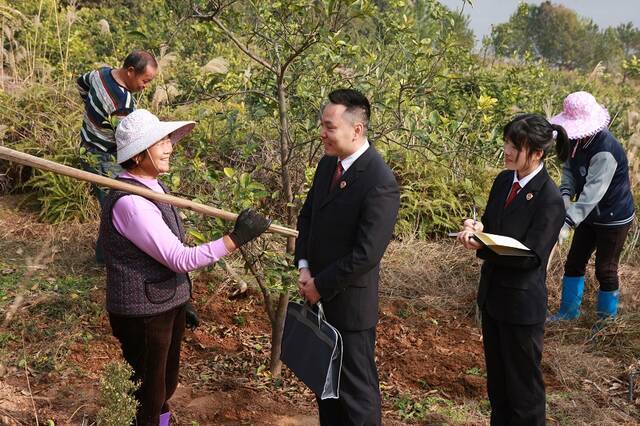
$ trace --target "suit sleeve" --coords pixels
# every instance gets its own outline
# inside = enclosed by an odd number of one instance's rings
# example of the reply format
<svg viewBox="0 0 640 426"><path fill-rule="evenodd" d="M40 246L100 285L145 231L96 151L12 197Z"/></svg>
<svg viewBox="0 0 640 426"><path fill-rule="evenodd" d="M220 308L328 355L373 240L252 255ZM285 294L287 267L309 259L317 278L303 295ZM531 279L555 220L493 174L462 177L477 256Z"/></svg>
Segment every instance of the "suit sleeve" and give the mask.
<svg viewBox="0 0 640 426"><path fill-rule="evenodd" d="M335 261L315 276L315 285L323 299L329 300L360 277L379 264L392 236L398 212L400 199L398 186L394 178L371 189L365 198L359 223L355 243L351 252L347 255Z"/></svg>
<svg viewBox="0 0 640 426"><path fill-rule="evenodd" d="M311 215L313 203L313 195L315 191L316 180L322 161L317 165L317 167L311 187L308 192L305 200L298 216L297 223L298 236L296 240L294 252L294 263L297 268L300 259L307 259L307 250L308 244L307 244L311 222Z"/></svg>
<svg viewBox="0 0 640 426"><path fill-rule="evenodd" d="M488 220L489 211L493 203L492 202L497 196L498 189L499 183L505 177L502 175L507 173L503 172L495 178L489 193L488 201L487 202L487 207L481 217L481 223L486 224Z"/></svg>
<svg viewBox="0 0 640 426"><path fill-rule="evenodd" d="M554 197L552 200L539 206L531 225L527 231L523 244L532 250L535 255L531 257L511 256L498 255L486 247L477 251L478 257L498 266L502 267L518 269L532 269L540 266L543 260L546 260L554 245L563 223L565 213L564 204L561 197Z"/></svg>
<svg viewBox="0 0 640 426"><path fill-rule="evenodd" d="M501 179L501 175L498 175L494 181L490 190L489 196L488 198L487 207L481 217L481 223L485 224L485 228L488 221L489 215L491 214L490 209L492 208L493 202L497 196L497 191L498 183ZM476 255L479 259L487 260L492 253L490 249L484 247L477 250Z"/></svg>

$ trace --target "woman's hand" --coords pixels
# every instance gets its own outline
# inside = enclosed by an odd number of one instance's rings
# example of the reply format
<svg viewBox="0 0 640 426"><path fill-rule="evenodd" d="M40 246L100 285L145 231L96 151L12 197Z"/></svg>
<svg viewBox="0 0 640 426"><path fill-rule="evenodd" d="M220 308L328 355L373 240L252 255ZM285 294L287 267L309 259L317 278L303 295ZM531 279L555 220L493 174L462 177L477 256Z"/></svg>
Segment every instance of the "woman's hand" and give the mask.
<svg viewBox="0 0 640 426"><path fill-rule="evenodd" d="M256 212L250 209L245 209L237 217L233 231L229 235L230 238L235 244L237 248L256 238L268 229L271 223L271 220Z"/></svg>
<svg viewBox="0 0 640 426"><path fill-rule="evenodd" d="M475 232L482 232L484 228L482 223L471 219L466 219L463 223L463 230L458 233L457 239L464 247L468 249L477 250L482 247L481 243L472 238Z"/></svg>
<svg viewBox="0 0 640 426"><path fill-rule="evenodd" d="M457 239L465 248L469 249L478 250L483 246L479 242L473 239L474 232L470 230L464 230L458 233Z"/></svg>
<svg viewBox="0 0 640 426"><path fill-rule="evenodd" d="M481 222L475 221L472 219L466 219L463 223L463 230L467 230L473 232L482 232L483 230L483 225Z"/></svg>

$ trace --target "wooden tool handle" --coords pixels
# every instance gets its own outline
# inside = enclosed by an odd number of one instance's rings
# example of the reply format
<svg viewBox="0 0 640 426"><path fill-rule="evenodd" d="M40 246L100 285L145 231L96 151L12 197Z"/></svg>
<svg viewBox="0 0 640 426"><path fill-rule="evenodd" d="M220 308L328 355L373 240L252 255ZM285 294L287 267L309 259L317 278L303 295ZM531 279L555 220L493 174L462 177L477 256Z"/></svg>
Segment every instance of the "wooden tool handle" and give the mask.
<svg viewBox="0 0 640 426"><path fill-rule="evenodd" d="M98 185L142 196L146 198L166 203L181 208L186 208L205 215L232 221L237 218L237 214L168 194L160 193L151 190L103 176L81 170L34 156L2 146L0 146L0 158L17 163L92 183ZM268 231L288 237L297 237L298 232L293 229L278 225L272 224Z"/></svg>

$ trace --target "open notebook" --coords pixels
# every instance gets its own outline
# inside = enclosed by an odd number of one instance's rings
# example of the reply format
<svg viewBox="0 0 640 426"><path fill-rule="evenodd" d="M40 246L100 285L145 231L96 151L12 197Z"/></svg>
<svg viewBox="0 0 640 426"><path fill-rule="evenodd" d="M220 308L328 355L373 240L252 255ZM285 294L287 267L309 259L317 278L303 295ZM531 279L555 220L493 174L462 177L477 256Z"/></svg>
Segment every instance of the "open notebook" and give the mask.
<svg viewBox="0 0 640 426"><path fill-rule="evenodd" d="M535 256L535 254L527 247L514 238L488 233L478 232L474 234L474 238L492 251L499 255L512 256ZM449 236L456 237L458 233L450 233Z"/></svg>

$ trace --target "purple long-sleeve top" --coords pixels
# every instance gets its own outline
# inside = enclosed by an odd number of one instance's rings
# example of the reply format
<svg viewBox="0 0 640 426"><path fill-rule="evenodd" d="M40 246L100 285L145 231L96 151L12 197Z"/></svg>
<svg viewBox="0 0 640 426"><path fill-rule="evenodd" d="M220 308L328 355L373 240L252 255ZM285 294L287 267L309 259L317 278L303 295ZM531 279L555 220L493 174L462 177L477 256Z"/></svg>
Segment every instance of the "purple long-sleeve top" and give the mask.
<svg viewBox="0 0 640 426"><path fill-rule="evenodd" d="M115 204L112 211L112 221L117 231L144 252L174 272L185 273L213 263L229 253L225 246L222 238L193 247L188 247L184 245L163 220L161 212L154 203L143 197L136 195L127 195L120 198ZM156 192L165 193L156 179L144 179L124 171L120 176L125 178L134 179Z"/></svg>

